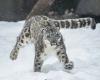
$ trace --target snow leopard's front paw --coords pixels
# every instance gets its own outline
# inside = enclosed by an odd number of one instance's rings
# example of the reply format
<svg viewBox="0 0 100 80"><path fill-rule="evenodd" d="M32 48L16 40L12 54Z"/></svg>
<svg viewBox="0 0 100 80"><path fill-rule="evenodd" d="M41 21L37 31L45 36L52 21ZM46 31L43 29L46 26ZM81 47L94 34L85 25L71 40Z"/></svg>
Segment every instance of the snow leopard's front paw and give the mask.
<svg viewBox="0 0 100 80"><path fill-rule="evenodd" d="M17 53L12 51L10 54L10 59L12 60L16 60L18 55Z"/></svg>
<svg viewBox="0 0 100 80"><path fill-rule="evenodd" d="M71 61L65 64L65 69L68 70L72 70L74 66L74 63Z"/></svg>

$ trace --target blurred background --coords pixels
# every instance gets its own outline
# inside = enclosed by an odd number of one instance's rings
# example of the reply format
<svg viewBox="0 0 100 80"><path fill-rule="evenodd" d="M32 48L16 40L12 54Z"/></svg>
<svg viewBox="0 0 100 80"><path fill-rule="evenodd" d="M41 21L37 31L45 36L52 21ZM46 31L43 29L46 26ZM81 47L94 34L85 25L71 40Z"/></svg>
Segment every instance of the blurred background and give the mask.
<svg viewBox="0 0 100 80"><path fill-rule="evenodd" d="M29 17L30 16L37 15L47 15L51 17L53 16L54 18L54 15L56 19L56 17L63 18L69 18L84 17L92 17L96 19L96 22L100 22L100 0L0 0L0 21L17 21L24 20L28 15L30 13Z"/></svg>

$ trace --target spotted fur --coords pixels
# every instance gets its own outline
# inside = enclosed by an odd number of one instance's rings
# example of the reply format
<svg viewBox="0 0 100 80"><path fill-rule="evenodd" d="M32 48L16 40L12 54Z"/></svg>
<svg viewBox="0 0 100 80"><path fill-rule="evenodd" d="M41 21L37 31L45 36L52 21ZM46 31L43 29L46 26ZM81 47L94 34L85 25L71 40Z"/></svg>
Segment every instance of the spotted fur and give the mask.
<svg viewBox="0 0 100 80"><path fill-rule="evenodd" d="M25 22L24 27L22 30L21 34L17 37L17 40L15 45L10 54L10 58L13 60L17 59L18 53L21 47L23 47L30 42L33 43L34 43L35 47L35 53L34 66L34 70L35 72L40 71L41 71L41 67L44 61L44 60L43 56L48 54L45 54L45 49L47 48L48 44L56 50L56 54L59 60L59 61L63 63L65 69L70 70L73 68L73 62L69 60L68 55L67 57L66 49L63 39L62 35L59 30L61 29L59 28L66 28L73 29L85 27L91 26L92 29L95 29L95 20L92 18L84 18L74 19L70 19L58 20L52 19L46 16L34 16L29 19L29 20Z"/></svg>

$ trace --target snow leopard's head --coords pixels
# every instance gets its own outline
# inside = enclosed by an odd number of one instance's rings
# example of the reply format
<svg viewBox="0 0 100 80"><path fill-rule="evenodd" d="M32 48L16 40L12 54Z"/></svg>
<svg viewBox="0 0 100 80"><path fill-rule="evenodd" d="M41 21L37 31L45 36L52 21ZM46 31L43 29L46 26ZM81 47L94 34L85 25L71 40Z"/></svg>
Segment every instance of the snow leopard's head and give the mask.
<svg viewBox="0 0 100 80"><path fill-rule="evenodd" d="M59 40L60 40L62 35L61 34L58 29L54 28L49 28L51 27L44 29L43 30L43 37L44 39L49 41L51 45L56 45Z"/></svg>

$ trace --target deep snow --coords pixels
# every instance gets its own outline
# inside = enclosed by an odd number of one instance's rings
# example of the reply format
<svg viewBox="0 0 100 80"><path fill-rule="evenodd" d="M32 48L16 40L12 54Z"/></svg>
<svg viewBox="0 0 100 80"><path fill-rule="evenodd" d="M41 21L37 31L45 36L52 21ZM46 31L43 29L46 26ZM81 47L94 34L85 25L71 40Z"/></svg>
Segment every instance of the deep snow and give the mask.
<svg viewBox="0 0 100 80"><path fill-rule="evenodd" d="M66 44L67 51L69 58L73 61L75 66L73 70L70 73L68 72L63 71L61 64L57 61L57 58L53 57L51 57L46 61L45 62L41 73L37 72L33 72L34 53L34 45L32 44L27 45L25 48L21 49L17 60L15 61L11 61L9 57L11 51L16 41L16 37L18 36L20 32L23 27L24 21L16 22L5 22L1 21L0 24L0 80L100 80L100 24L97 24L97 28L94 30L89 29L91 28L85 29L77 29L69 30L62 29L61 32L63 35L65 44Z"/></svg>

